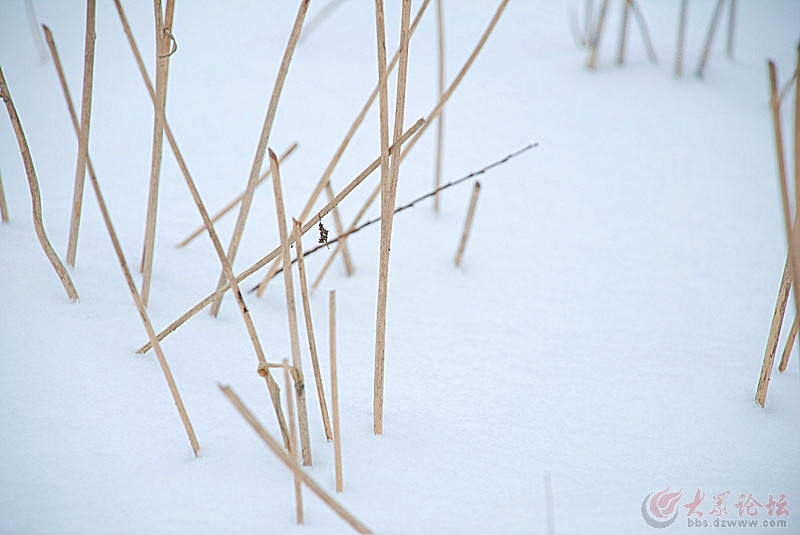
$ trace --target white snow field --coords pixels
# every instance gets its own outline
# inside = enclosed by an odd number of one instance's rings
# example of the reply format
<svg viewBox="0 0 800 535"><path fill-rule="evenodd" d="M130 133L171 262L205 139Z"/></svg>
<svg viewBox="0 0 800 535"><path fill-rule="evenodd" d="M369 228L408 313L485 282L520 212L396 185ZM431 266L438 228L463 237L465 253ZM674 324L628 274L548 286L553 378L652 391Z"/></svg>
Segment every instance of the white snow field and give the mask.
<svg viewBox="0 0 800 535"><path fill-rule="evenodd" d="M692 527L696 521L757 519L747 533L800 533L800 373L796 351L783 374L775 366L764 409L753 401L787 249L769 103L767 58L775 59L782 87L794 71L800 27L800 2L786 0L738 1L734 57L726 58L727 6L702 80L694 75L716 0L693 0L689 8L683 78L673 76L680 0L639 0L660 63L650 64L635 20L629 20L626 64L616 65L622 1L611 1L594 72L570 33L569 12L578 2L512 0L477 60L445 107L444 181L459 178L535 141L540 145L485 174L463 265L453 266L473 181L443 191L438 215L429 200L396 215L389 282L384 435L371 432L379 231L376 224L349 239L356 272L348 278L338 259L311 300L323 375L328 380L328 291L335 289L345 491L335 494L333 444L324 439L297 291L313 461L309 474L375 533L652 534L641 505L652 492L683 490L667 533L719 532ZM195 459L154 353L134 353L147 339L87 180L76 265L69 270L81 299L71 304L35 237L28 182L6 110L0 116L0 169L11 221L0 225L0 532L12 534L110 533L355 533L321 501L304 488L305 526L295 524L292 475L233 408L216 384L230 385L275 437L280 434L236 301L228 293L216 320L203 310L161 344L202 448ZM219 208L245 187L275 78L299 1L177 1L173 31L179 46L170 63L167 117L209 212ZM300 147L280 168L288 217L296 216L377 80L374 2L344 0L297 45L268 145L280 153L296 140ZM90 153L136 284L143 243L154 112L112 1L98 1ZM0 62L27 136L41 188L45 229L61 259L66 251L78 146L52 61L42 59L24 0L4 0L0 6ZM206 233L181 250L174 245L202 222L175 160L165 142L149 316L158 332L215 288L221 266ZM411 43L406 126L431 112L438 99L436 9L432 1ZM37 18L52 29L78 110L82 82L85 16L84 2L34 1ZM444 1L447 81L455 77L494 14L499 0ZM283 281L279 276L260 299L244 295L270 362L291 357ZM234 269L241 272L279 244L272 186L258 188ZM397 201L401 204L434 188L435 124L402 164ZM332 176L333 188L342 188L380 153L378 112L374 106ZM125 8L151 74L155 64L153 3L125 0ZM379 179L378 171L339 206L348 224ZM387 51L392 55L399 40L400 2L386 1ZM782 106L788 170L793 173L793 91ZM313 280L333 248L307 257L308 276ZM236 218L232 213L216 225L226 247ZM714 498L728 492L725 517L713 515ZM687 507L698 488L705 496L695 515ZM552 532L549 527L545 480L552 485ZM788 305L779 353L795 313ZM307 23L328 3L313 0ZM262 278L263 270L241 285L245 293ZM303 240L306 251L317 244L313 231ZM748 494L763 507L743 508ZM394 75L389 90L393 118Z"/></svg>

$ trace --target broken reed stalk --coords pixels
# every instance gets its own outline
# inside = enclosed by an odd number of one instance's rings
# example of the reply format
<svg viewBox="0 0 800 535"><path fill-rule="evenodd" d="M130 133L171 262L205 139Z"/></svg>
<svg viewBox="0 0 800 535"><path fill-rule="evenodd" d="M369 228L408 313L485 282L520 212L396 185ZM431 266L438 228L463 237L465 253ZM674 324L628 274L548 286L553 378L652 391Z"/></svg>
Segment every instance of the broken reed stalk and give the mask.
<svg viewBox="0 0 800 535"><path fill-rule="evenodd" d="M628 15L629 9L631 6L630 0L623 0L623 11L621 29L619 48L618 57L618 64L620 65L624 64L624 51L627 27Z"/></svg>
<svg viewBox="0 0 800 535"><path fill-rule="evenodd" d="M215 223L233 209L243 198L246 192L242 192L211 217L211 222ZM177 245L176 248L183 248L206 230L205 226L201 225ZM298 143L294 142L279 158L279 163L283 163L286 158L297 148ZM263 183L272 173L270 168L259 177L256 187Z"/></svg>
<svg viewBox="0 0 800 535"><path fill-rule="evenodd" d="M87 152L87 165L88 173L102 216L127 285L151 342L155 348L158 361L164 375L188 437L195 456L199 454L199 444L164 354L156 337L154 329L145 308L144 302L136 288L131 272L126 261L117 235L115 231L90 158ZM75 133L79 140L81 135L80 127L60 60L52 34L47 26L43 26L47 41L69 111Z"/></svg>
<svg viewBox="0 0 800 535"><path fill-rule="evenodd" d="M77 244L82 207L86 168L91 111L95 38L96 40L95 25L96 0L87 0L86 18L83 85L81 111L80 135L76 168L66 261L67 265L74 266L77 248Z"/></svg>
<svg viewBox="0 0 800 535"><path fill-rule="evenodd" d="M687 16L688 0L681 0L681 5L679 18L678 39L675 66L675 71L674 69L675 76L680 77L682 74L683 52L685 39L686 21Z"/></svg>
<svg viewBox="0 0 800 535"><path fill-rule="evenodd" d="M287 359L283 359L282 364L287 404L287 411L289 420L290 432L290 445L289 452L294 463L299 464L299 454L297 436L297 421L295 417L294 404L291 393L294 389L290 377L289 367ZM298 524L304 524L301 480L295 472L294 477L296 512L296 519Z"/></svg>
<svg viewBox="0 0 800 535"><path fill-rule="evenodd" d="M653 63L658 63L655 52L645 20L638 5L635 0L626 0L629 2L632 11L638 22L650 61Z"/></svg>
<svg viewBox="0 0 800 535"><path fill-rule="evenodd" d="M43 223L40 191L31 154L15 107L8 87L1 68L0 69L0 97L4 101L17 139L28 180L32 203L33 221L37 237L47 257L57 274L70 300L74 302L79 300L79 296L67 271L51 244L46 234Z"/></svg>
<svg viewBox="0 0 800 535"><path fill-rule="evenodd" d="M9 221L9 216L6 203L2 181L2 174L0 171L0 217L4 223Z"/></svg>
<svg viewBox="0 0 800 535"><path fill-rule="evenodd" d="M590 43L590 56L587 65L588 69L594 69L596 65L599 41L601 36L604 25L605 17L607 11L609 0L603 0L598 20L598 23L592 39Z"/></svg>
<svg viewBox="0 0 800 535"><path fill-rule="evenodd" d="M460 267L463 254L472 224L475 209L481 187L480 182L476 181L473 190L464 227L459 246L455 259L455 263L457 267Z"/></svg>
<svg viewBox="0 0 800 535"><path fill-rule="evenodd" d="M787 253L787 258L785 263L769 333L755 398L758 403L763 407L765 402L769 380L771 376L774 360L787 305L788 299L792 284L792 278L790 266L790 257Z"/></svg>
<svg viewBox="0 0 800 535"><path fill-rule="evenodd" d="M386 316L388 297L388 276L392 231L400 164L400 155L395 155L391 160L386 181L382 180L382 208L380 254L376 324L375 368L374 381L374 434L382 434L383 422L384 373L385 351ZM402 0L400 48L400 57L397 82L393 140L396 144L401 137L404 119L409 45L411 0ZM388 156L388 141L385 149Z"/></svg>
<svg viewBox="0 0 800 535"><path fill-rule="evenodd" d="M375 87L347 132L310 196L299 217L300 221L309 221L308 216L319 196L329 183L332 174L347 147L365 118L368 112L378 95L381 86L379 82ZM270 267L258 288L257 297L261 296L265 290L267 285L280 268L280 262L276 260ZM417 13L411 27L411 34L413 34L430 0L424 0ZM391 72L399 59L399 48L387 67L387 72ZM336 208L333 212L339 212ZM344 265L347 269L347 261Z"/></svg>
<svg viewBox="0 0 800 535"><path fill-rule="evenodd" d="M147 205L146 226L140 270L143 274L141 292L143 303L148 306L151 282L155 239L160 171L162 158L163 138L163 127L154 113L153 126L153 143L151 157L151 170ZM156 52L156 88L157 106L165 110L171 39L170 39L174 13L174 0L166 0L166 14L162 9L162 0L154 0Z"/></svg>
<svg viewBox="0 0 800 535"><path fill-rule="evenodd" d="M167 120L163 108L158 107L156 95L130 28L122 6L119 0L114 0L121 22L142 77L173 153L190 192L205 225L232 289L256 355L259 365L266 364L266 359L248 308L245 303L231 265L222 248L221 243L194 182ZM288 443L289 438L285 420L282 413L279 388L267 369L259 369L259 374L264 377L282 434L285 443Z"/></svg>
<svg viewBox="0 0 800 535"><path fill-rule="evenodd" d="M400 164L404 160L430 124L438 117L447 101L461 82L488 39L508 3L508 0L502 0L487 28L471 54L457 75L428 116L426 122L406 144L400 156ZM328 268L332 263L332 259L339 251L346 241L346 236L350 234L360 221L376 198L381 186L380 184L364 204L351 225L338 243L336 248L331 256L312 285L312 294L321 281Z"/></svg>
<svg viewBox="0 0 800 535"><path fill-rule="evenodd" d="M244 229L252 201L253 196L265 155L280 96L289 67L302 27L309 5L310 0L302 0L292 28L276 78L253 162L244 195L240 204L239 213L228 248L227 255L228 261L233 264ZM212 305L210 312L216 318L222 301L222 295ZM220 276L217 287L218 290L225 284L227 275L223 270Z"/></svg>
<svg viewBox="0 0 800 535"><path fill-rule="evenodd" d="M229 386L217 385L232 404L281 462L302 480L302 482L340 517L358 532L362 534L372 533L369 529L345 509L305 472L299 464L288 455L242 402L235 392Z"/></svg>
<svg viewBox="0 0 800 535"><path fill-rule="evenodd" d="M378 168L380 159L377 158L356 177L330 202L321 209L308 221L302 227L303 234L316 227L317 221L326 215L359 185L373 172ZM211 293L161 331L158 335L158 339L162 340L207 306L219 295L231 289L231 283L229 280L222 288ZM281 250L280 245L234 278L237 285L280 256ZM405 141L418 131L424 123L424 119L420 119L406 131L401 141ZM137 354L143 354L151 349L151 344L147 343L137 350ZM296 242L293 234L289 239L290 243ZM397 150L394 145L390 151Z"/></svg>
<svg viewBox="0 0 800 535"><path fill-rule="evenodd" d="M320 370L317 349L313 327L309 298L302 243L302 239L296 239L295 244L297 253L296 257L297 261L302 302L304 314L307 337L312 365L325 435L327 440L332 440L332 435L330 423L322 378ZM295 236L301 236L302 233L300 221L293 219L293 230ZM284 261L284 266L288 265Z"/></svg>
<svg viewBox="0 0 800 535"><path fill-rule="evenodd" d="M733 57L734 42L735 24L736 4L736 0L730 0L730 7L728 23L727 44L726 49L726 53L728 57Z"/></svg>
<svg viewBox="0 0 800 535"><path fill-rule="evenodd" d="M800 324L798 321L798 315L796 315L791 326L790 332L787 338L786 343L779 366L779 372L784 372L788 364L788 361L800 328Z"/></svg>
<svg viewBox="0 0 800 535"><path fill-rule="evenodd" d="M769 70L770 92L776 150L783 208L784 220L788 246L787 266L791 279L796 281L800 272L800 251L796 240L797 228L793 230L791 221L792 217L790 210L787 177L784 157L780 113L780 103L778 91L776 66L771 59L768 63ZM756 394L756 401L763 407L764 405L773 364L774 352L771 359L766 355L763 363ZM797 289L797 284L793 284L793 292L796 310L800 310L800 294ZM800 219L795 218L796 224Z"/></svg>
<svg viewBox="0 0 800 535"><path fill-rule="evenodd" d="M295 390L297 405L302 458L304 466L312 465L304 379L302 369L293 280L291 269L284 269L285 291L292 359L292 363L296 373ZM291 260L290 244L287 230L279 167L276 154L269 148L268 153L273 180L272 178L281 248L284 264L291 267Z"/></svg>
<svg viewBox="0 0 800 535"><path fill-rule="evenodd" d="M439 97L441 100L445 87L445 50L443 12L442 0L436 0L437 4L437 23L438 45L438 87ZM442 166L442 157L444 126L444 115L442 112L437 120L437 132L434 188L438 188L441 184ZM440 197L436 195L433 202L434 211L438 213L440 206Z"/></svg>
<svg viewBox="0 0 800 535"><path fill-rule="evenodd" d="M697 77L703 77L705 68L712 44L713 40L719 21L723 5L726 0L718 0L710 24L698 67L696 73Z"/></svg>
<svg viewBox="0 0 800 535"><path fill-rule="evenodd" d="M335 298L335 290L331 290L329 294L329 340L330 362L331 398L333 417L333 426L335 469L335 484L337 493L342 492L343 488L342 462L341 439L339 413L338 384L336 353L336 322L335 313L336 309Z"/></svg>

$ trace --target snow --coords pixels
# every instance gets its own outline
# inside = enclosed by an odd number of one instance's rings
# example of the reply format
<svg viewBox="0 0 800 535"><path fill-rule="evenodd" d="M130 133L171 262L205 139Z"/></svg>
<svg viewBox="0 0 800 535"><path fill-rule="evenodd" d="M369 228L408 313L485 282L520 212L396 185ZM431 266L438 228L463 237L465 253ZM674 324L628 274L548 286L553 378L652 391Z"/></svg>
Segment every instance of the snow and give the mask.
<svg viewBox="0 0 800 535"><path fill-rule="evenodd" d="M691 2L683 79L672 76L679 2L640 1L660 63L649 64L637 27L629 27L626 65L615 65L621 2L611 4L596 71L589 71L569 32L568 14L573 2L511 1L487 45L445 108L445 181L460 177L537 140L541 145L486 174L462 268L452 265L471 191L470 182L444 191L439 215L428 201L396 216L391 256L384 436L372 435L372 391L379 224L349 240L357 271L349 278L338 261L311 300L324 377L328 378L328 291L335 288L345 490L336 499L376 533L547 533L544 478L552 478L555 533L652 533L639 512L645 495L682 486L684 505L699 487L708 494L700 510L712 510L711 496L731 489L728 509L736 519L735 496L787 495L791 530L800 498L800 394L796 353L783 374L774 369L765 409L753 401L786 249L768 95L766 58L775 59L782 85L795 67L800 3L776 0L738 3L735 58L726 58L721 26L703 80L692 76L715 1ZM230 295L215 320L202 311L162 343L202 449L195 460L154 354L134 354L147 339L112 250L90 187L86 191L76 267L70 271L82 300L71 305L35 238L26 175L9 121L0 119L0 165L11 221L0 226L0 533L353 533L321 501L305 491L306 526L295 526L291 476L219 392L217 383L231 385L275 437L279 433L247 334ZM296 11L296 1L177 3L174 30L180 48L171 61L167 116L208 209L212 212L244 189L277 69ZM367 2L342 2L296 49L269 142L278 154L296 140L300 146L281 168L288 215L296 216L376 80L374 8ZM150 162L153 111L111 2L99 2L90 152L128 263L134 271L140 263ZM51 61L40 61L22 0L5 3L0 21L0 61L28 138L42 190L45 227L59 255L65 254L77 144ZM158 331L214 289L220 265L206 234L182 250L173 246L201 222L174 160L165 145L150 316ZM407 124L434 108L437 88L435 5L431 5L411 43ZM36 2L37 16L53 30L76 103L82 80L84 9L80 2ZM448 81L455 76L494 13L496 2L448 2L445 6ZM291 355L281 278L260 299L246 298L270 361ZM259 188L234 268L241 271L279 244L271 187ZM430 130L402 166L398 205L432 189L436 133ZM333 445L325 441L307 353L303 344L314 465L308 473L334 495ZM373 108L331 179L340 189L379 154L378 115ZM153 9L146 3L124 3L136 38L153 72ZM375 175L340 205L348 223L376 183ZM391 55L398 41L399 2L387 2L387 49ZM792 154L793 93L783 108L787 156ZM329 252L321 251L306 260L312 280ZM230 215L216 226L227 244L236 217ZM682 508L670 532L691 531ZM789 304L780 351L794 313ZM312 2L308 21L325 3Z"/></svg>

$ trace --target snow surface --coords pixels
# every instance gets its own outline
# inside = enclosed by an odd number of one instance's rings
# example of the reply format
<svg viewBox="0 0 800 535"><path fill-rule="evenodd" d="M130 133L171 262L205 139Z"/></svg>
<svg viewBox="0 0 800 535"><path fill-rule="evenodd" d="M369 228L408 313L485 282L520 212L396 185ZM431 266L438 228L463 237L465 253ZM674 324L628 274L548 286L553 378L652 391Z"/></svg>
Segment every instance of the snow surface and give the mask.
<svg viewBox="0 0 800 535"><path fill-rule="evenodd" d="M766 58L776 59L782 84L794 69L800 3L776 0L739 3L735 59L725 57L722 25L703 80L692 76L715 1L697 0L690 4L684 78L672 76L679 1L640 0L660 62L649 64L636 26L629 28L626 66L615 65L621 2L612 2L596 72L589 71L568 30L569 2L514 0L446 109L445 180L458 178L534 141L541 145L486 175L463 266L452 265L471 189L469 183L445 191L438 216L427 202L396 216L391 259L384 436L372 435L372 390L379 225L350 240L357 272L349 279L338 262L311 301L323 371L328 374L327 291L336 288L345 491L337 498L376 533L547 533L544 478L552 478L555 533L652 533L639 512L644 496L683 486L685 504L699 487L710 497L730 489L729 511L737 494L786 494L791 515L786 533L800 529L800 394L796 353L783 375L775 369L764 410L753 399L786 250L768 99ZM0 166L12 222L0 226L0 532L12 533L353 533L320 500L305 492L306 526L295 526L291 476L217 390L217 382L231 385L273 434L278 430L235 302L227 295L217 320L202 312L162 343L202 448L195 460L155 357L133 353L147 340L87 184L74 280L82 301L71 305L34 235L26 177L9 121L0 120ZM180 48L171 61L167 115L206 204L213 212L244 187L297 2L177 2L174 30ZM296 216L376 80L374 9L370 2L342 2L297 48L269 143L279 153L296 140L301 146L281 168L288 213ZM152 109L111 1L97 7L97 41L90 151L128 262L135 269L140 262L150 161ZM22 0L5 0L0 17L0 60L30 144L41 186L46 230L62 258L66 245L77 146L52 63L40 60ZM206 235L181 250L173 246L201 221L165 143L154 275L149 313L158 331L212 290L221 268ZM431 112L437 95L435 9L431 6L412 42L407 124ZM82 2L38 1L37 14L54 32L74 98L81 93L84 17ZM492 16L496 2L446 2L447 78L453 79ZM290 356L283 287L278 278L262 299L246 297L270 361ZM271 187L260 187L234 269L243 270L279 243ZM432 189L435 135L432 128L402 166L398 203ZM331 179L340 188L379 154L378 118L374 108ZM314 388L308 388L315 480L333 493L333 446L324 439ZM153 27L150 3L126 1L129 18L152 73ZM340 206L348 222L378 179L374 176ZM398 41L399 2L386 2L389 54ZM787 148L791 146L792 97L783 109ZM236 218L230 215L217 226L226 244ZM327 253L308 257L309 274L315 277ZM688 530L683 511L669 533ZM325 5L316 1L307 21Z"/></svg>

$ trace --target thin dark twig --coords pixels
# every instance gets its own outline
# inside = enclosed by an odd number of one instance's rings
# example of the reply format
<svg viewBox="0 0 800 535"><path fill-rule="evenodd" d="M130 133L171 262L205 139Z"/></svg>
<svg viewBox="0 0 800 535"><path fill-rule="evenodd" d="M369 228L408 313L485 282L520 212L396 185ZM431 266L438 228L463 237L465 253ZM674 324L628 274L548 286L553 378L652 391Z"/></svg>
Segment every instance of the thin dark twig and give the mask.
<svg viewBox="0 0 800 535"><path fill-rule="evenodd" d="M492 169L503 164L529 150L538 146L538 142L528 145L508 155L503 158L465 176L447 183L395 209L394 214L398 213L414 206L418 203L437 194L441 191L483 174ZM357 227L334 238L328 239L326 243L317 246L304 253L304 258L323 248L326 248L344 238L380 221L381 217L377 217L363 223ZM249 290L249 294L258 289L257 285ZM280 268L273 277L282 272L283 268ZM297 260L296 256L292 261L293 265Z"/></svg>

